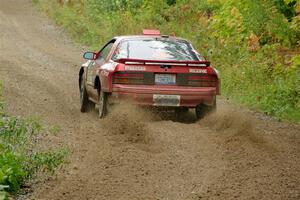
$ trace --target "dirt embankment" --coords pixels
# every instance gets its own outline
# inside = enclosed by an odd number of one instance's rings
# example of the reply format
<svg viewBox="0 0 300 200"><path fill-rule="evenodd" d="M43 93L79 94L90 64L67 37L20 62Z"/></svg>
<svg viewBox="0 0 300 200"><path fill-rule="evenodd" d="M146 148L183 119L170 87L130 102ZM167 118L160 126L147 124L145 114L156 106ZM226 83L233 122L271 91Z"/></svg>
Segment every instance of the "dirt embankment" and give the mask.
<svg viewBox="0 0 300 200"><path fill-rule="evenodd" d="M49 125L58 125L63 129L59 135L46 137L44 145L67 145L72 153L66 166L52 179L34 185L32 194L21 198L36 199L111 199L115 200L152 199L192 200L203 199L300 199L300 172L299 168L300 158L300 125L280 123L262 115L245 109L230 105L223 100L218 101L218 112L196 123L194 115L190 112L182 122L174 122L172 116L160 116L128 104L122 104L114 108L110 116L103 120L98 120L96 111L84 114L79 112L79 104L77 78L82 50L75 46L62 31L35 11L30 1L0 0L1 53L0 58L0 78L5 82L5 96L8 112L16 115L29 116L38 116Z"/></svg>

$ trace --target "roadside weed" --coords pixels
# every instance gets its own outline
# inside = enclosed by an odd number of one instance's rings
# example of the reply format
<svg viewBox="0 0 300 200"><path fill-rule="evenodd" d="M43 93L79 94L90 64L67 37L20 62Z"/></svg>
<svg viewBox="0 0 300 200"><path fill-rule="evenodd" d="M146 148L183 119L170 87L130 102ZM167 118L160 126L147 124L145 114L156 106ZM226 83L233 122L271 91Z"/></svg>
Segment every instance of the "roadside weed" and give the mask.
<svg viewBox="0 0 300 200"><path fill-rule="evenodd" d="M50 150L41 151L36 148L38 144L37 137L44 129L40 122L37 118L32 118L24 119L17 117L4 115L3 108L0 108L1 113L0 118L0 199L8 199L8 192L14 193L21 189L22 185L29 179L39 172L48 173L46 172L54 173L54 170L61 165L68 151L66 149Z"/></svg>

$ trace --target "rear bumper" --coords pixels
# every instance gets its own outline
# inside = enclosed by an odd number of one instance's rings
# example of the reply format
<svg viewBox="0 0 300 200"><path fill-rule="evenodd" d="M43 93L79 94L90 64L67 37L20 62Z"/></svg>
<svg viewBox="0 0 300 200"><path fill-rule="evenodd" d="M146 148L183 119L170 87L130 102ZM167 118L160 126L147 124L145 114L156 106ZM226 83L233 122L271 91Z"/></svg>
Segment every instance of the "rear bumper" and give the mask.
<svg viewBox="0 0 300 200"><path fill-rule="evenodd" d="M145 85L132 85L114 84L112 92L112 100L117 101L122 98L128 98L134 100L137 104L141 105L158 106L176 106L189 107L193 108L202 103L208 105L213 105L217 94L216 88L212 87L201 87L203 88L195 87L172 86L152 85L151 86ZM161 95L164 99L164 95L178 98L178 104L164 105L157 103L156 97Z"/></svg>

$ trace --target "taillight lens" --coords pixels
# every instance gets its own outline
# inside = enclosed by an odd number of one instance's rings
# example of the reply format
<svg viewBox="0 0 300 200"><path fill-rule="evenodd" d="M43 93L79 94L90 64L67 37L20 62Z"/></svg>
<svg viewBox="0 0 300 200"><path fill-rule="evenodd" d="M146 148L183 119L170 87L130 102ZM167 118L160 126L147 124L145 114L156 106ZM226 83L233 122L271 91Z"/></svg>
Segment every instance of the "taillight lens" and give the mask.
<svg viewBox="0 0 300 200"><path fill-rule="evenodd" d="M217 77L213 75L207 75L203 76L199 75L189 75L187 79L187 84L188 86L205 87L216 87L217 85Z"/></svg>
<svg viewBox="0 0 300 200"><path fill-rule="evenodd" d="M144 74L140 73L126 73L122 72L124 73L118 73L114 74L113 81L114 84L143 84L144 80Z"/></svg>

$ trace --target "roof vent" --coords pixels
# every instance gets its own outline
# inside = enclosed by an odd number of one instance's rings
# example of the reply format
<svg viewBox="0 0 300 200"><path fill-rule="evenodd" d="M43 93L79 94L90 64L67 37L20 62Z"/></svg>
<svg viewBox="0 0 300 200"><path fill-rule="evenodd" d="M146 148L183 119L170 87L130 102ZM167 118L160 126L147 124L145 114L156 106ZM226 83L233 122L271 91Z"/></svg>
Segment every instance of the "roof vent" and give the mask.
<svg viewBox="0 0 300 200"><path fill-rule="evenodd" d="M144 35L160 35L160 30L156 30L144 29L143 32Z"/></svg>

